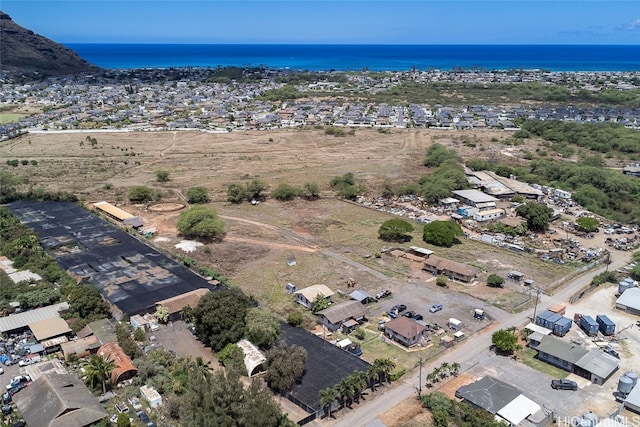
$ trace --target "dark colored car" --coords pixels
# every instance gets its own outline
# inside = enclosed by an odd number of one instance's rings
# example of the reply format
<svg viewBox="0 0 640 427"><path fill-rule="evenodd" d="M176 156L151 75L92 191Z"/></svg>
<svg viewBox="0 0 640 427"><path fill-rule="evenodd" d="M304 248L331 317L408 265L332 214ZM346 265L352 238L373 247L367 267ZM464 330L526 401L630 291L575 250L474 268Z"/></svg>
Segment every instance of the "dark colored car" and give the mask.
<svg viewBox="0 0 640 427"><path fill-rule="evenodd" d="M604 347L603 350L605 353L610 355L618 359L620 359L619 354L618 352L614 350L611 346L608 345Z"/></svg>
<svg viewBox="0 0 640 427"><path fill-rule="evenodd" d="M557 380L552 380L551 382L551 386L553 389L560 390L572 390L574 391L578 389L578 386L576 382L570 380L564 379L559 379Z"/></svg>
<svg viewBox="0 0 640 427"><path fill-rule="evenodd" d="M423 315L419 314L414 314L413 317L413 319L417 321L422 320L424 319Z"/></svg>
<svg viewBox="0 0 640 427"><path fill-rule="evenodd" d="M11 414L13 410L12 406L8 405L5 405L1 407L1 410L3 415L7 415Z"/></svg>
<svg viewBox="0 0 640 427"><path fill-rule="evenodd" d="M3 404L7 404L11 402L12 400L12 394L9 390L2 395L2 402Z"/></svg>
<svg viewBox="0 0 640 427"><path fill-rule="evenodd" d="M24 420L20 420L15 422L12 424L12 427L26 427L26 422Z"/></svg>
<svg viewBox="0 0 640 427"><path fill-rule="evenodd" d="M414 311L408 310L410 311L405 311L403 314L403 316L410 318L413 318L416 313Z"/></svg>
<svg viewBox="0 0 640 427"><path fill-rule="evenodd" d="M137 411L136 414L141 421L145 423L146 423L150 420L148 416L145 411L139 410L141 411Z"/></svg>

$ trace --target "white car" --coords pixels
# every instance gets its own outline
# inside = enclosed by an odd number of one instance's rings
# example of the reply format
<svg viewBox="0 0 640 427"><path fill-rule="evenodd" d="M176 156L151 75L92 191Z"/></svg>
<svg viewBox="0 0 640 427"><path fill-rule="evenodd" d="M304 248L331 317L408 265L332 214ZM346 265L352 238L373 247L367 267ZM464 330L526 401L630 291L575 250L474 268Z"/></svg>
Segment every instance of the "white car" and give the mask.
<svg viewBox="0 0 640 427"><path fill-rule="evenodd" d="M0 374L4 374L4 370L1 366L0 369Z"/></svg>

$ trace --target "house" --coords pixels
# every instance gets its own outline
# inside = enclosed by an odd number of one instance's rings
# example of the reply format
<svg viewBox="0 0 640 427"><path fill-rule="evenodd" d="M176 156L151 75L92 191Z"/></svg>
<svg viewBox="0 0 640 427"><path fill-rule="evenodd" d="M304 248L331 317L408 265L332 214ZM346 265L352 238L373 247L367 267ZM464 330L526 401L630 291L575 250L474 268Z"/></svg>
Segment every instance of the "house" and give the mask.
<svg viewBox="0 0 640 427"><path fill-rule="evenodd" d="M311 309L313 301L320 295L331 301L331 298L335 293L329 288L325 285L319 284L317 285L313 285L299 290L294 293L296 296L296 301L300 304L309 309Z"/></svg>
<svg viewBox="0 0 640 427"><path fill-rule="evenodd" d="M573 343L550 336L543 336L535 350L538 351L538 359L570 372L578 375L591 381L592 383L602 385L619 369L619 360L609 355L598 349L587 350Z"/></svg>
<svg viewBox="0 0 640 427"><path fill-rule="evenodd" d="M97 354L110 361L114 362L115 366L111 372L111 379L114 384L131 378L137 374L137 369L133 364L130 358L125 354L123 350L117 342L111 342L101 346L98 350Z"/></svg>
<svg viewBox="0 0 640 427"><path fill-rule="evenodd" d="M541 427L549 425L553 419L553 413L543 408L538 404L524 395L517 388L490 376L485 376L470 384L461 387L455 392L455 396L472 406L486 411L494 415L496 419L502 421L511 426L522 425Z"/></svg>
<svg viewBox="0 0 640 427"><path fill-rule="evenodd" d="M181 318L181 314L183 309L188 306L192 308L196 307L202 297L210 292L210 290L206 288L199 288L170 298L158 301L157 305L166 307L169 311L169 320L173 321Z"/></svg>
<svg viewBox="0 0 640 427"><path fill-rule="evenodd" d="M478 272L476 268L468 266L464 264L433 255L424 260L423 269L430 272L435 275L443 274L451 279L459 280L466 283L471 282L476 276Z"/></svg>
<svg viewBox="0 0 640 427"><path fill-rule="evenodd" d="M499 219L505 215L505 210L498 208L494 209L482 210L472 214L472 219L478 222L483 222L495 220Z"/></svg>
<svg viewBox="0 0 640 427"><path fill-rule="evenodd" d="M467 205L478 208L481 210L486 209L495 209L498 199L485 193L481 191L471 189L473 190L457 190L453 192L457 199L461 200L461 202Z"/></svg>
<svg viewBox="0 0 640 427"><path fill-rule="evenodd" d="M335 304L317 313L317 321L330 331L335 331L341 327L345 333L349 333L365 318L366 312L365 308L362 303L356 300L351 300L336 304Z"/></svg>
<svg viewBox="0 0 640 427"><path fill-rule="evenodd" d="M40 342L57 337L67 335L71 333L71 330L65 320L59 317L54 317L54 318L37 321L29 324L29 328L32 332L36 340Z"/></svg>
<svg viewBox="0 0 640 427"><path fill-rule="evenodd" d="M79 427L89 426L105 418L108 414L86 386L75 374L45 374L38 378L26 389L14 396L14 400L29 427L66 427L70 426Z"/></svg>
<svg viewBox="0 0 640 427"><path fill-rule="evenodd" d="M162 405L162 398L160 394L151 386L144 385L140 387L140 391L142 396L149 404L150 408L156 408Z"/></svg>
<svg viewBox="0 0 640 427"><path fill-rule="evenodd" d="M400 343L406 347L410 347L415 345L422 341L430 341L427 333L428 329L427 327L410 318L404 316L400 316L384 324L384 332L386 336Z"/></svg>

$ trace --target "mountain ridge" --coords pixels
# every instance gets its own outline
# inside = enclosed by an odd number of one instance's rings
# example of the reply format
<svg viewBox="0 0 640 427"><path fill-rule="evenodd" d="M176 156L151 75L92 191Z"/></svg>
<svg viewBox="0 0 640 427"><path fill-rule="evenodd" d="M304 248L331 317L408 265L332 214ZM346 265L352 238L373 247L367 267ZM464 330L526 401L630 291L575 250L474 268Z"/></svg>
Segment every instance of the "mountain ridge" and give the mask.
<svg viewBox="0 0 640 427"><path fill-rule="evenodd" d="M99 67L89 63L72 50L60 44L21 26L14 22L8 14L0 11L0 72L36 72L46 75L59 75L93 72L100 71Z"/></svg>

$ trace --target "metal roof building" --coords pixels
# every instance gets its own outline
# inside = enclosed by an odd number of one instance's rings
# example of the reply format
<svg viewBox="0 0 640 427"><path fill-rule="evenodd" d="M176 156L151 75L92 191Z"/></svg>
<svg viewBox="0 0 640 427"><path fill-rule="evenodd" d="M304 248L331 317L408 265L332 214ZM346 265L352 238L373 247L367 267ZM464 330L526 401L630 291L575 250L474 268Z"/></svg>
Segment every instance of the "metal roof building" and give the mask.
<svg viewBox="0 0 640 427"><path fill-rule="evenodd" d="M69 308L69 304L65 302L57 304L27 311L0 318L0 332L4 333L25 328L30 324L44 320L48 320L60 317L59 311L65 310Z"/></svg>
<svg viewBox="0 0 640 427"><path fill-rule="evenodd" d="M621 296L616 300L616 308L636 315L640 315L640 288L629 288L623 292Z"/></svg>
<svg viewBox="0 0 640 427"><path fill-rule="evenodd" d="M72 332L65 320L59 317L55 318L47 319L32 323L31 322L28 326L32 333L38 342Z"/></svg>

